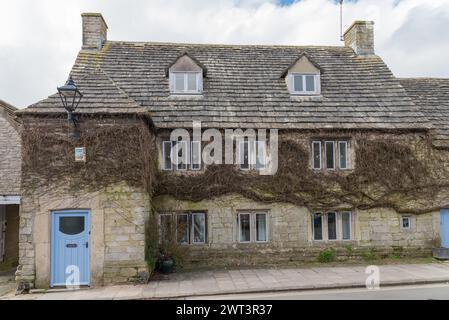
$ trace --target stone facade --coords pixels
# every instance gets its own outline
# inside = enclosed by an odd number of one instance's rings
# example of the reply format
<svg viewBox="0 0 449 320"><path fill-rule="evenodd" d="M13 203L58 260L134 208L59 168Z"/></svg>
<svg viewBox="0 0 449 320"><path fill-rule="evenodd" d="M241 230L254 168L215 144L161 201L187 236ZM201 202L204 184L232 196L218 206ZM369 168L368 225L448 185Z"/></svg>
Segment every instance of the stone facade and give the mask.
<svg viewBox="0 0 449 320"><path fill-rule="evenodd" d="M194 245L186 246L186 267L200 267L209 266L222 267L264 265L274 265L307 262L316 262L319 253L328 248L333 248L337 259L341 260L352 259L360 259L368 255L374 255L381 258L394 255L409 256L429 256L432 248L439 237L439 211L412 217L411 230L405 230L400 227L401 214L396 213L393 209L382 208L370 210L352 210L352 240L336 241L331 240L317 241L312 239L312 212L306 208L286 203L277 203L269 204L256 202L238 195L229 195L213 199L198 202L180 201L171 197L161 196L153 199L153 206L157 212L182 212L186 211L207 212L207 243L203 245ZM239 243L237 213L250 211L266 212L268 216L268 241L264 243Z"/></svg>

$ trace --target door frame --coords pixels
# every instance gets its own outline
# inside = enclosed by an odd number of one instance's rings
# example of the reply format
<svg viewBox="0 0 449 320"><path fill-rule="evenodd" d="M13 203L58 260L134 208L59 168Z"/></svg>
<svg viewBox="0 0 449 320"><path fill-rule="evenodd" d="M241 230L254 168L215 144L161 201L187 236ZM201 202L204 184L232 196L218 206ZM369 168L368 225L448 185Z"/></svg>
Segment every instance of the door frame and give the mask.
<svg viewBox="0 0 449 320"><path fill-rule="evenodd" d="M55 259L56 255L56 249L54 244L56 240L56 230L54 229L56 217L67 214L68 215L81 214L86 217L86 228L88 241L87 264L88 264L87 271L87 283L80 284L84 286L89 286L91 281L90 260L90 251L91 245L90 240L90 210L84 209L77 210L71 209L69 210L59 210L51 211L50 231L51 235L50 250L51 251L50 258L50 287L58 286L61 284L55 284L55 267L56 263Z"/></svg>
<svg viewBox="0 0 449 320"><path fill-rule="evenodd" d="M5 254L6 243L6 205L1 204L0 207L0 262L3 262Z"/></svg>
<svg viewBox="0 0 449 320"><path fill-rule="evenodd" d="M446 247L443 246L443 233L445 234L444 238L448 240L445 241L449 242L449 232L449 228L446 229L444 229L443 221L443 215L447 216L446 217L445 220L446 224L449 224L449 210L448 208L444 208L440 210L440 231L439 229L441 242L441 247L446 248L449 248L449 243L446 246ZM449 227L449 225L447 225L448 227Z"/></svg>

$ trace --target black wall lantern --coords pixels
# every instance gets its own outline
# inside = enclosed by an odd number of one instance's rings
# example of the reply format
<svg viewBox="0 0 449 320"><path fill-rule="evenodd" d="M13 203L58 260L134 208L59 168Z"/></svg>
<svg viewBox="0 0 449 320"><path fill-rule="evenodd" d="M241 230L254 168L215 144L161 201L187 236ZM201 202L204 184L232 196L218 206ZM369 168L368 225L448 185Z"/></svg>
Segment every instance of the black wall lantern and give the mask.
<svg viewBox="0 0 449 320"><path fill-rule="evenodd" d="M82 94L77 87L71 76L70 76L66 83L62 86L57 88L60 97L63 104L64 108L67 112L68 116L68 120L73 122L76 127L76 119L73 113L76 109L83 95Z"/></svg>

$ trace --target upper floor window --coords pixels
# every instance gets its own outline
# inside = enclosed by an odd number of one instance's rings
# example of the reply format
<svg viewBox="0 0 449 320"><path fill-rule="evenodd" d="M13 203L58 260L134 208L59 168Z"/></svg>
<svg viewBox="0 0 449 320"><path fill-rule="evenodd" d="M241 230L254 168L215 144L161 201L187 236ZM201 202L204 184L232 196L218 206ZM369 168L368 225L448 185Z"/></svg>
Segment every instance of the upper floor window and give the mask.
<svg viewBox="0 0 449 320"><path fill-rule="evenodd" d="M321 70L307 55L303 54L288 67L281 76L286 77L286 81L289 92L293 95L319 95L321 92Z"/></svg>
<svg viewBox="0 0 449 320"><path fill-rule="evenodd" d="M288 75L289 79L290 91L293 94L299 94L308 95L319 94L320 92L319 87L320 89L320 76L317 74L308 74L292 73Z"/></svg>
<svg viewBox="0 0 449 320"><path fill-rule="evenodd" d="M199 62L188 54L183 52L168 68L167 71L167 76L169 76L170 94L189 95L194 95L201 94L203 90L203 78L206 74L206 68Z"/></svg>
<svg viewBox="0 0 449 320"><path fill-rule="evenodd" d="M326 140L322 141L316 140L312 142L312 153L312 168L316 170L325 169L329 170L342 169L342 170L349 169L349 145L348 141L344 140L339 141L331 140Z"/></svg>
<svg viewBox="0 0 449 320"><path fill-rule="evenodd" d="M201 154L202 150L200 141L162 141L162 170L177 170L179 171L192 170L196 171L201 169Z"/></svg>
<svg viewBox="0 0 449 320"><path fill-rule="evenodd" d="M252 169L259 170L265 169L267 165L266 141L253 141L245 140L239 142L238 146L238 150L239 160L240 169L244 170L248 170Z"/></svg>
<svg viewBox="0 0 449 320"><path fill-rule="evenodd" d="M202 92L202 74L199 72L170 72L170 78L172 91L170 92L177 94L198 94Z"/></svg>

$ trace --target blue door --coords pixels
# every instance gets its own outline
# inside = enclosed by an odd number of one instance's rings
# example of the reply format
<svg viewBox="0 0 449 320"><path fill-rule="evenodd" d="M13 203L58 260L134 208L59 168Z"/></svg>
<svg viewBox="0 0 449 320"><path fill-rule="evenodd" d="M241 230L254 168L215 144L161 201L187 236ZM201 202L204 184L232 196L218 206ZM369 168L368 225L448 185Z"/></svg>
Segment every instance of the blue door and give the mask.
<svg viewBox="0 0 449 320"><path fill-rule="evenodd" d="M449 248L449 209L442 209L440 215L440 230L441 242L441 246L445 248Z"/></svg>
<svg viewBox="0 0 449 320"><path fill-rule="evenodd" d="M52 213L52 232L51 255L51 287L56 286L65 286L67 282L72 285L89 285L90 281L89 249L90 245L89 240L90 229L89 212L83 211L69 210L71 211L60 211Z"/></svg>

